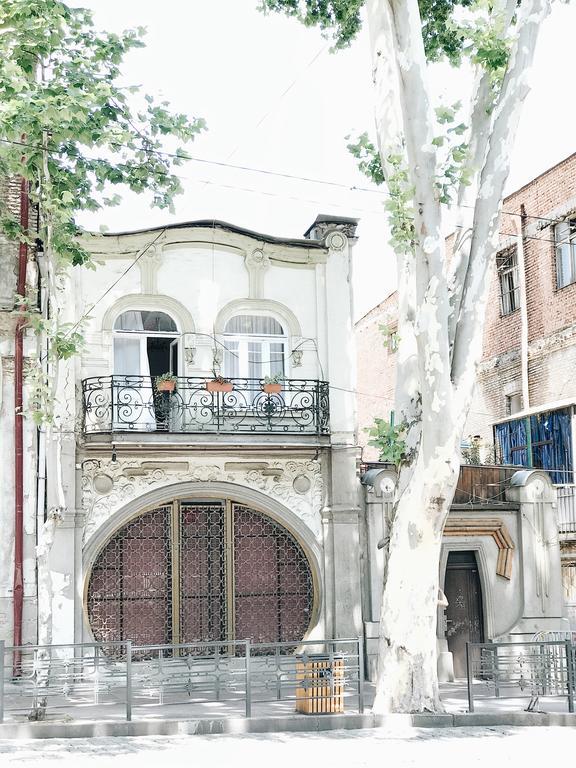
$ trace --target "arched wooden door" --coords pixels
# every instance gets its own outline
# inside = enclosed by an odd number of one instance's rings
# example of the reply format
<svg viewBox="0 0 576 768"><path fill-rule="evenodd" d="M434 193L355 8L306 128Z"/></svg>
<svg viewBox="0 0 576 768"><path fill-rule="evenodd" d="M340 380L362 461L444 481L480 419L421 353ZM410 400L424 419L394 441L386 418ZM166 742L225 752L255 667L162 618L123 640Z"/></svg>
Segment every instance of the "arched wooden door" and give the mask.
<svg viewBox="0 0 576 768"><path fill-rule="evenodd" d="M95 639L105 641L132 639L136 644L150 644L247 639L257 642L299 641L305 634L311 621L314 599L311 569L304 551L292 533L264 514L229 500L203 501L186 500L174 502L145 513L122 527L99 552L90 575L87 594L88 617Z"/></svg>

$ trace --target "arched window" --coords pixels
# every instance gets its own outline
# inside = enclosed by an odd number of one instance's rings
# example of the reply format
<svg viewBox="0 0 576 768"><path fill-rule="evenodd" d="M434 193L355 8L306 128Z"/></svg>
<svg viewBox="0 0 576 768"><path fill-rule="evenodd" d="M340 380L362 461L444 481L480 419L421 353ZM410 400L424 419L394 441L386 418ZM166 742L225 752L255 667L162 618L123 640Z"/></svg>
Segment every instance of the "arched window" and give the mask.
<svg viewBox="0 0 576 768"><path fill-rule="evenodd" d="M114 324L114 375L157 376L167 372L178 373L178 352L177 347L179 335L176 323L168 314L159 311L137 310L128 310L119 315Z"/></svg>
<svg viewBox="0 0 576 768"><path fill-rule="evenodd" d="M237 315L228 320L224 329L224 341L226 348L224 356L224 374L228 377L236 377L260 379L266 376L285 375L285 353L287 337L282 325L273 317L256 315Z"/></svg>

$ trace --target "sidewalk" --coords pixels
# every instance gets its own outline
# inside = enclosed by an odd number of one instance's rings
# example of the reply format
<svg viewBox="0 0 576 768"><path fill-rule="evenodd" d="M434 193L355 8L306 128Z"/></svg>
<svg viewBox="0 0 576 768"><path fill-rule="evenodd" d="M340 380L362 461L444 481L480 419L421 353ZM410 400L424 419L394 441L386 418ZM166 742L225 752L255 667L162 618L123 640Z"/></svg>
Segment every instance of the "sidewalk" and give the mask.
<svg viewBox="0 0 576 768"><path fill-rule="evenodd" d="M29 722L24 713L18 715L7 713L6 720L0 727L0 739L55 738L77 738L99 736L123 736L201 734L224 734L323 731L337 729L355 729L381 727L402 728L448 728L456 726L551 726L564 725L576 727L576 714L569 714L566 699L545 698L539 701L534 712L526 712L531 697L476 700L474 713L468 713L467 689L465 680L441 685L441 696L446 710L444 714L391 715L377 716L370 712L374 693L373 684L366 683L366 710L358 714L356 702L351 699L343 714L305 715L296 713L292 700L253 702L251 718L244 717L244 700L179 703L159 705L155 703L137 704L132 709L132 721L127 722L124 702L85 706L63 701L59 707L48 712L47 720L41 722Z"/></svg>

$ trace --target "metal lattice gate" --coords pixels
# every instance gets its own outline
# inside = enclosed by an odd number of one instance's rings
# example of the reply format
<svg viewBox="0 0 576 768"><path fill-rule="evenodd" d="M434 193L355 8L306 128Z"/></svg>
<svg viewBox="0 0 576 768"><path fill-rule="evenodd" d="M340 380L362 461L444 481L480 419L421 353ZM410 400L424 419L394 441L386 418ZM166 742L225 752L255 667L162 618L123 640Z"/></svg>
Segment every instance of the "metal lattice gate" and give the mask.
<svg viewBox="0 0 576 768"><path fill-rule="evenodd" d="M87 596L88 617L96 641L131 640L138 644L184 643L196 640L219 641L250 638L255 642L296 642L304 636L312 618L314 594L311 570L304 551L292 534L266 515L242 505L227 501L176 501L143 514L119 530L100 552L90 575Z"/></svg>

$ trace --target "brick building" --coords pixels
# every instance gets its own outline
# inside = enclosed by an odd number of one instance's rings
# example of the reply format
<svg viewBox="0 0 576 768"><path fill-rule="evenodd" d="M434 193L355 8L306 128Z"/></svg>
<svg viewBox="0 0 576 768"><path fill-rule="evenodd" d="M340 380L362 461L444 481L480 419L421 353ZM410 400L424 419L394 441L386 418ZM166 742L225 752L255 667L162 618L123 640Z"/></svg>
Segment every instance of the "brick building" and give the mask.
<svg viewBox="0 0 576 768"><path fill-rule="evenodd" d="M482 360L479 366L476 393L464 435L467 452L486 461L546 469L557 487L560 531L563 543L564 582L568 613L576 623L576 547L572 541L576 536L576 518L574 498L574 458L576 378L573 373L576 365L576 154L572 154L506 198L502 207L500 248L491 272ZM365 445L368 439L365 430L375 416L387 417L392 407L395 375L394 336L396 298L394 293L357 322L359 443ZM375 459L374 448L364 448L364 459ZM368 397L361 393L379 393Z"/></svg>

